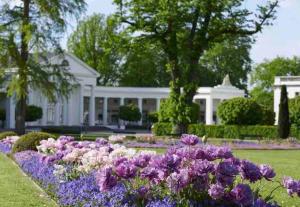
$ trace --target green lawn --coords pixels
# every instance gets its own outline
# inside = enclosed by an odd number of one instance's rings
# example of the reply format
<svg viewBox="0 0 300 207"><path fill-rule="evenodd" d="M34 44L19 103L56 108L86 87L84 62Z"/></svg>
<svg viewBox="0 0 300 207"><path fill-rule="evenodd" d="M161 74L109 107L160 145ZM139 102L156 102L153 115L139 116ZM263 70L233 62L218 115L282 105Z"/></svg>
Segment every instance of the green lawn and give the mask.
<svg viewBox="0 0 300 207"><path fill-rule="evenodd" d="M0 206L3 207L53 207L57 206L53 201L46 197L45 193L38 188L33 182L30 178L26 177L16 165L7 157L0 153Z"/></svg>

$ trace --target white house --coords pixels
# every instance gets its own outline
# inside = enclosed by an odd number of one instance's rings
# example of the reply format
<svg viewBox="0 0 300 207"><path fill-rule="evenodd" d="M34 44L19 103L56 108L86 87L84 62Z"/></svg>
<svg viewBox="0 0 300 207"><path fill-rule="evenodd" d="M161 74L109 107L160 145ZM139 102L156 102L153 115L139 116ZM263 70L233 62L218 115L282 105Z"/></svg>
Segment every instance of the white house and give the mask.
<svg viewBox="0 0 300 207"><path fill-rule="evenodd" d="M300 76L278 76L280 77L275 77L274 90L274 111L276 114L276 124L278 123L279 109L280 100L281 94L281 87L282 85L286 85L289 99L295 98L295 97L300 95Z"/></svg>
<svg viewBox="0 0 300 207"><path fill-rule="evenodd" d="M170 92L169 88L153 88L131 87L105 87L97 86L97 77L99 77L99 73L71 54L66 53L65 58L69 63L69 69L76 79L76 86L73 90L68 99L63 98L59 98L56 103L49 102L46 97L41 94L38 90L30 90L28 100L28 104L42 107L43 111L43 118L32 124L40 126L78 126L86 122L91 126L98 125L114 125L118 124L118 112L119 106L129 103L136 104L142 113L143 117L138 124L142 124L147 113L158 110L161 100L168 98ZM227 76L221 85L214 87L202 87L197 90L194 101L200 104L200 109L199 120L210 125L218 122L216 115L216 110L217 106L222 100L229 99L236 97L242 97L245 95L244 91L232 86ZM15 102L14 97L9 97L0 101L0 107L5 108L7 116L5 128L15 128ZM55 56L51 61L56 62L62 60ZM3 85L0 92L5 93L5 88Z"/></svg>

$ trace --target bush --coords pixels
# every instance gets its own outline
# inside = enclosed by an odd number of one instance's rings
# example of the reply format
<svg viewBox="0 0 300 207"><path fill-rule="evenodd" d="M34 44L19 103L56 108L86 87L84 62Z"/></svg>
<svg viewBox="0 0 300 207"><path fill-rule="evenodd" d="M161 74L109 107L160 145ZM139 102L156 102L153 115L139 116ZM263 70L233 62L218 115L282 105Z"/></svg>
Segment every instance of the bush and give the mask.
<svg viewBox="0 0 300 207"><path fill-rule="evenodd" d="M289 103L289 108L290 118L291 124L296 125L298 127L300 127L300 97L296 97L296 98L290 100Z"/></svg>
<svg viewBox="0 0 300 207"><path fill-rule="evenodd" d="M154 124L152 130L153 134L155 134L157 136L171 135L172 133L172 124L170 123L163 123L159 122Z"/></svg>
<svg viewBox="0 0 300 207"><path fill-rule="evenodd" d="M0 109L0 121L5 121L6 119L6 111L4 109Z"/></svg>
<svg viewBox="0 0 300 207"><path fill-rule="evenodd" d="M42 127L42 132L58 134L81 134L81 129L80 127L64 126L44 126L46 127ZM82 130L84 130L83 128Z"/></svg>
<svg viewBox="0 0 300 207"><path fill-rule="evenodd" d="M222 121L223 124L228 125L255 125L261 123L262 119L262 111L261 106L254 101L254 100L248 98L244 98L238 97L240 98L235 98L222 102L218 107L217 112L218 116Z"/></svg>
<svg viewBox="0 0 300 207"><path fill-rule="evenodd" d="M210 138L224 138L224 126L218 125L206 125L205 128L205 135Z"/></svg>
<svg viewBox="0 0 300 207"><path fill-rule="evenodd" d="M43 111L41 107L39 107L32 105L30 105L26 107L26 116L25 120L28 122L31 122L36 121L42 118L43 116Z"/></svg>
<svg viewBox="0 0 300 207"><path fill-rule="evenodd" d="M241 133L240 126L234 125L225 125L224 128L224 138L229 139L240 139L242 138Z"/></svg>
<svg viewBox="0 0 300 207"><path fill-rule="evenodd" d="M240 128L241 132L241 137L249 139L249 138L260 139L275 139L279 137L278 135L278 131L276 126L243 126Z"/></svg>
<svg viewBox="0 0 300 207"><path fill-rule="evenodd" d="M15 153L28 150L32 150L36 151L37 150L36 148L40 143L40 141L50 138L55 138L55 136L51 134L42 132L31 132L20 137L20 139L15 143L13 147L12 152Z"/></svg>
<svg viewBox="0 0 300 207"><path fill-rule="evenodd" d="M141 111L140 113L139 108L132 104L125 106L121 106L119 110L119 118L122 120L127 121L131 121L133 122L142 120L141 119Z"/></svg>
<svg viewBox="0 0 300 207"><path fill-rule="evenodd" d="M151 123L157 123L158 121L158 112L150 112L152 113L148 113L147 118L147 120Z"/></svg>
<svg viewBox="0 0 300 207"><path fill-rule="evenodd" d="M158 113L158 121L161 122L171 122L172 120L171 121L172 114L171 103L170 99L166 99L161 102L160 109ZM191 107L187 107L186 111L187 115L187 119L184 120L189 120L188 122L189 124L196 123L198 122L199 118L200 109L200 105L196 103L193 103Z"/></svg>
<svg viewBox="0 0 300 207"><path fill-rule="evenodd" d="M275 121L275 113L273 109L270 109L266 107L261 107L262 111L262 119L260 124L263 125L274 125Z"/></svg>
<svg viewBox="0 0 300 207"><path fill-rule="evenodd" d="M0 140L4 139L9 136L17 136L17 134L15 132L11 131L8 131L0 133Z"/></svg>
<svg viewBox="0 0 300 207"><path fill-rule="evenodd" d="M203 124L192 124L188 126L188 132L189 134L193 134L198 136L201 137L205 135L205 125Z"/></svg>

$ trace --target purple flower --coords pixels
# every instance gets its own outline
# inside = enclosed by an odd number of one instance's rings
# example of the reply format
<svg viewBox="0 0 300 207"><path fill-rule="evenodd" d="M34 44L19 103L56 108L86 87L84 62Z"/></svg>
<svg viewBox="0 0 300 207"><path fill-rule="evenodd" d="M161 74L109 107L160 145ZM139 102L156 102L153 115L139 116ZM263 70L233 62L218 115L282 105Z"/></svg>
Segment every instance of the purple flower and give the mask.
<svg viewBox="0 0 300 207"><path fill-rule="evenodd" d="M98 185L100 189L100 191L106 191L111 190L115 185L116 187L117 181L116 177L112 175L112 168L106 168L102 170L97 172L95 175L96 180Z"/></svg>
<svg viewBox="0 0 300 207"><path fill-rule="evenodd" d="M225 192L225 190L223 186L219 184L212 184L209 189L208 192L211 197L216 200L220 199L224 196Z"/></svg>
<svg viewBox="0 0 300 207"><path fill-rule="evenodd" d="M128 162L128 159L125 157L117 157L113 162L114 166L117 166L125 162Z"/></svg>
<svg viewBox="0 0 300 207"><path fill-rule="evenodd" d="M181 169L179 172L175 172L170 175L167 179L166 181L168 185L169 188L175 193L180 191L188 185L190 180L189 177L189 173L188 169Z"/></svg>
<svg viewBox="0 0 300 207"><path fill-rule="evenodd" d="M150 160L151 160L152 156L153 155L147 154L142 154L144 155L140 155L134 158L132 162L133 162L135 166L142 168L144 168L148 165Z"/></svg>
<svg viewBox="0 0 300 207"><path fill-rule="evenodd" d="M244 206L248 206L252 205L253 201L253 194L251 189L249 185L243 184L238 184L236 187L231 190L230 195L230 196L234 203L236 203L238 205Z"/></svg>
<svg viewBox="0 0 300 207"><path fill-rule="evenodd" d="M227 185L231 185L233 183L235 176L239 173L238 168L238 166L237 166L233 163L231 159L227 160L226 160L219 163L216 168L216 177L218 182L225 186Z"/></svg>
<svg viewBox="0 0 300 207"><path fill-rule="evenodd" d="M182 158L175 154L166 154L164 155L160 155L153 157L154 158L150 161L149 165L152 167L160 169L166 172L172 172L177 170L177 167L180 165Z"/></svg>
<svg viewBox="0 0 300 207"><path fill-rule="evenodd" d="M181 137L181 142L186 145L193 146L199 143L199 137L195 135L185 134L184 133Z"/></svg>
<svg viewBox="0 0 300 207"><path fill-rule="evenodd" d="M266 165L260 165L260 172L262 175L266 180L270 180L276 176L276 174L272 168L270 167L272 166Z"/></svg>
<svg viewBox="0 0 300 207"><path fill-rule="evenodd" d="M137 170L136 166L129 162L124 162L120 163L117 167L116 165L115 171L118 176L124 179L130 179L135 177L137 172Z"/></svg>
<svg viewBox="0 0 300 207"><path fill-rule="evenodd" d="M144 168L141 172L141 178L145 179L145 178L149 179L150 182L154 184L158 184L162 182L163 181L165 177L165 173L162 170L151 167L148 167Z"/></svg>
<svg viewBox="0 0 300 207"><path fill-rule="evenodd" d="M96 144L97 143L101 145L107 145L108 144L108 140L107 140L103 138L97 138L96 140Z"/></svg>
<svg viewBox="0 0 300 207"><path fill-rule="evenodd" d="M240 169L242 178L248 180L253 183L261 179L262 177L262 175L260 171L260 168L256 165L246 160L242 160L240 165Z"/></svg>
<svg viewBox="0 0 300 207"><path fill-rule="evenodd" d="M284 177L283 180L283 186L286 188L289 195L292 196L295 194L297 194L300 198L300 181L297 181L293 179L290 177Z"/></svg>
<svg viewBox="0 0 300 207"><path fill-rule="evenodd" d="M213 163L206 160L197 160L193 162L191 166L191 175L196 176L197 176L204 174L211 173L214 171L214 165Z"/></svg>

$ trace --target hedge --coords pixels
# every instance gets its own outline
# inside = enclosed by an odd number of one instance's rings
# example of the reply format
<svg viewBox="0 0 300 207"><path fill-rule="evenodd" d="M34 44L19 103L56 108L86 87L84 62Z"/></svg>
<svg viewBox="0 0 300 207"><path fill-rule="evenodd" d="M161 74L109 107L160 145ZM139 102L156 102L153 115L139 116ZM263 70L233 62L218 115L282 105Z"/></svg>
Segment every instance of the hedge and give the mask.
<svg viewBox="0 0 300 207"><path fill-rule="evenodd" d="M6 132L1 132L0 135L0 140L4 139L9 136L17 136L17 134L13 131L4 131Z"/></svg>
<svg viewBox="0 0 300 207"><path fill-rule="evenodd" d="M247 126L229 125L211 125L195 124L191 124L188 128L188 134L194 134L200 137L205 136L212 138L240 139L274 139L278 138L278 133L277 126L271 126L251 125ZM172 125L169 123L156 123L153 129L153 133L158 136L170 135L172 130ZM300 137L300 130L294 127L292 131L291 136L298 138Z"/></svg>
<svg viewBox="0 0 300 207"><path fill-rule="evenodd" d="M36 151L38 149L36 148L40 143L40 141L50 138L57 138L53 135L48 133L40 132L31 132L20 137L20 139L15 143L13 147L12 152L15 153L28 150L32 150Z"/></svg>

